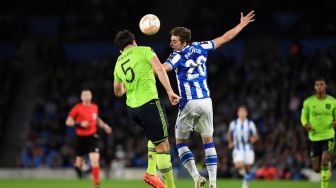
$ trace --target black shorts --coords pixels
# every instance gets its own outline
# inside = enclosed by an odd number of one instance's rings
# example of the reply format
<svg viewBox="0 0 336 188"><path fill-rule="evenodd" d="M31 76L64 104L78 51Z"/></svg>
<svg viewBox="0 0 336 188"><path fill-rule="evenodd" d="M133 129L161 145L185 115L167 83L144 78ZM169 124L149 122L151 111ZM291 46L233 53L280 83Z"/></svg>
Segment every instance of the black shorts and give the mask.
<svg viewBox="0 0 336 188"><path fill-rule="evenodd" d="M313 158L320 156L321 156L324 151L330 152L330 153L334 152L335 143L335 139L333 138L330 139L318 141L311 141L311 146L310 157Z"/></svg>
<svg viewBox="0 0 336 188"><path fill-rule="evenodd" d="M144 129L145 135L147 139L153 142L153 144L158 145L168 137L168 127L169 127L167 119L164 108L161 105L159 100L158 99L154 99L150 101L141 106L136 108L132 108L128 107L127 109L130 117L138 124Z"/></svg>
<svg viewBox="0 0 336 188"><path fill-rule="evenodd" d="M76 156L83 156L89 153L95 152L99 153L98 142L98 138L99 138L98 134L93 134L95 135L85 136L77 136L76 139L75 144L75 148Z"/></svg>

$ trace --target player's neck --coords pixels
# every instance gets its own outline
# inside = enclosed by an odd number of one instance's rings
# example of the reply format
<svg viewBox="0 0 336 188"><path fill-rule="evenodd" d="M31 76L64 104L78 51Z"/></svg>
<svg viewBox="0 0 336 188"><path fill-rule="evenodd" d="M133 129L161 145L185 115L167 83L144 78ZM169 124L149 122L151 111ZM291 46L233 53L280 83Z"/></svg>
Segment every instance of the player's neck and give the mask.
<svg viewBox="0 0 336 188"><path fill-rule="evenodd" d="M326 98L326 96L327 96L325 92L321 93L316 93L316 97L321 100Z"/></svg>
<svg viewBox="0 0 336 188"><path fill-rule="evenodd" d="M91 102L83 102L81 103L85 106L90 106L91 104Z"/></svg>
<svg viewBox="0 0 336 188"><path fill-rule="evenodd" d="M248 118L239 118L240 121L243 122Z"/></svg>
<svg viewBox="0 0 336 188"><path fill-rule="evenodd" d="M130 44L126 46L123 50L124 51L128 49L133 47L137 47L138 46L134 44Z"/></svg>

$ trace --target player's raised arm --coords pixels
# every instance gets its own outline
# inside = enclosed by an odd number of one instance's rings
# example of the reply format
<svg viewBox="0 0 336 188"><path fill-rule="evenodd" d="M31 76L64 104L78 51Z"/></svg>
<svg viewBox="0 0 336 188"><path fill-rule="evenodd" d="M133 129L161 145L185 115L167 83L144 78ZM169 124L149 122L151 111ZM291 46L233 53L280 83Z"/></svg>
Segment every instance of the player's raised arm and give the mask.
<svg viewBox="0 0 336 188"><path fill-rule="evenodd" d="M169 97L169 99L172 105L176 105L179 101L180 97L174 93L169 80L168 76L164 67L160 62L160 61L157 56L154 56L151 60L150 62L152 65L155 73L157 74L159 79L161 83L164 87L165 88L167 93Z"/></svg>
<svg viewBox="0 0 336 188"><path fill-rule="evenodd" d="M228 42L234 38L241 30L249 24L249 23L254 21L254 15L255 17L254 11L252 11L245 16L244 16L242 12L241 13L240 23L236 26L225 33L221 36L213 40L215 44L215 48L217 48Z"/></svg>

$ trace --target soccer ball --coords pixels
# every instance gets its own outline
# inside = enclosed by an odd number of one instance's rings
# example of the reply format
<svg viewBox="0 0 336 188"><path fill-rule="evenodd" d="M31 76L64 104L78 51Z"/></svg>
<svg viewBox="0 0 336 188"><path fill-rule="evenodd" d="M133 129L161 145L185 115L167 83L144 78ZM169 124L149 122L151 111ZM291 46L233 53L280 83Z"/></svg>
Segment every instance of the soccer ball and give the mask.
<svg viewBox="0 0 336 188"><path fill-rule="evenodd" d="M148 14L144 16L143 16L140 21L139 24L140 29L144 34L149 35L153 35L157 33L160 28L160 21L158 17L156 15L152 14Z"/></svg>

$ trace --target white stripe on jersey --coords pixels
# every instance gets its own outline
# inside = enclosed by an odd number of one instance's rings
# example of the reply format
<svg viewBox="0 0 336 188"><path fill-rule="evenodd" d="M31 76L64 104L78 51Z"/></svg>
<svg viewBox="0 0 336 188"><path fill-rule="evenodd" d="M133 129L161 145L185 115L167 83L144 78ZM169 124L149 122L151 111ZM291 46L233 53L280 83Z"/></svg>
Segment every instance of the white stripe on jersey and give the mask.
<svg viewBox="0 0 336 188"><path fill-rule="evenodd" d="M196 93L198 98L202 98L203 97L203 93L199 83L198 82L194 82L195 90L196 88Z"/></svg>
<svg viewBox="0 0 336 188"><path fill-rule="evenodd" d="M214 49L214 46L213 41L204 41L206 42L201 42L201 44L202 48L207 49Z"/></svg>
<svg viewBox="0 0 336 188"><path fill-rule="evenodd" d="M180 54L176 54L171 61L172 64L174 65L180 60L181 56Z"/></svg>
<svg viewBox="0 0 336 188"><path fill-rule="evenodd" d="M205 88L207 92L207 96L210 96L210 91L207 84L207 80L205 78L203 81L204 88Z"/></svg>
<svg viewBox="0 0 336 188"><path fill-rule="evenodd" d="M176 79L177 81L179 94L181 95L180 80L179 82L178 75L176 73ZM180 95L180 97L181 97L181 96Z"/></svg>
<svg viewBox="0 0 336 188"><path fill-rule="evenodd" d="M191 87L190 86L187 82L183 84L186 92L187 100L193 99L192 98L191 91Z"/></svg>
<svg viewBox="0 0 336 188"><path fill-rule="evenodd" d="M242 151L249 150L253 150L252 146L249 140L251 135L250 136L250 131L252 131L252 134L256 135L256 131L255 126L253 122L247 119L242 122L241 123L240 119L235 119L237 120L232 121L229 128L232 133L234 143L235 147L234 149L237 150L244 150Z"/></svg>

